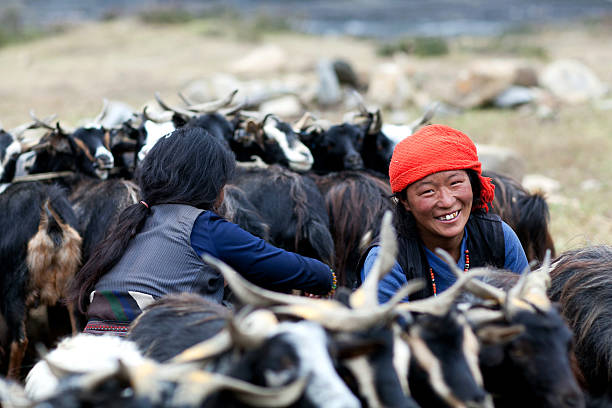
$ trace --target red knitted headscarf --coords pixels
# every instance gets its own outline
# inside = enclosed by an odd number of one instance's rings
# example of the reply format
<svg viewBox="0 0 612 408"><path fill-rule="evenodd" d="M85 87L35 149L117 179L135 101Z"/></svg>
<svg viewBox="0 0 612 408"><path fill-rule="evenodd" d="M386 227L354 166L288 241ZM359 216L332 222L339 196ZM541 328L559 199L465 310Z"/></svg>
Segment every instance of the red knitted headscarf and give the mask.
<svg viewBox="0 0 612 408"><path fill-rule="evenodd" d="M476 147L469 137L460 131L444 125L428 125L420 129L412 135L405 138L395 146L389 168L390 185L394 193L402 191L409 185L431 174L442 171L465 169L473 169L479 176L481 187L481 204L479 208L483 208L488 211L488 204L494 200L494 187L490 178L482 176L482 165L478 158Z"/></svg>

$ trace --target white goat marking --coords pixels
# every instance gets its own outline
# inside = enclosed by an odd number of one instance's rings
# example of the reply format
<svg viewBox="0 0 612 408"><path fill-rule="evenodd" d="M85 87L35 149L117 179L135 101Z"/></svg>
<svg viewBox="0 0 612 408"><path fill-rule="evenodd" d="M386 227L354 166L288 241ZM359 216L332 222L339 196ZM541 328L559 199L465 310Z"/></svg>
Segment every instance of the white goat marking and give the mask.
<svg viewBox="0 0 612 408"><path fill-rule="evenodd" d="M382 133L386 136L396 145L405 138L411 135L413 131L412 127L405 125L383 124L381 129Z"/></svg>
<svg viewBox="0 0 612 408"><path fill-rule="evenodd" d="M309 171L314 161L312 154L308 148L300 141L296 140L294 148L289 147L289 146L286 134L276 127L276 120L274 120L264 126L263 130L265 135L276 141L279 145L285 156L289 162L289 166L292 170L301 171Z"/></svg>
<svg viewBox="0 0 612 408"><path fill-rule="evenodd" d="M333 408L360 408L360 403L337 374L331 361L327 347L327 337L323 328L318 324L307 321L303 321L296 323L281 323L278 328L278 332L283 334L294 346L300 361L299 376L310 375L310 379L305 391L306 397L316 406L323 406Z"/></svg>
<svg viewBox="0 0 612 408"><path fill-rule="evenodd" d="M4 174L5 168L11 158L16 157L21 153L21 145L18 141L14 141L9 145L7 146L4 159L1 164L0 169L0 179Z"/></svg>
<svg viewBox="0 0 612 408"><path fill-rule="evenodd" d="M138 365L143 363L145 359L137 348L135 343L116 336L108 335L99 336L82 333L64 340L45 357L55 365L66 368L72 372L88 373L100 370L110 370L117 366L119 360L128 365ZM28 374L25 383L25 392L30 399L38 401L51 397L55 394L60 379L54 375L44 359L35 364Z"/></svg>
<svg viewBox="0 0 612 408"><path fill-rule="evenodd" d="M111 168L114 164L114 158L112 154L106 147L102 146L98 146L93 156L97 159L101 158L106 156L108 158L109 168Z"/></svg>
<svg viewBox="0 0 612 408"><path fill-rule="evenodd" d="M166 135L174 131L176 126L171 122L166 122L159 124L149 120L147 120L144 125L146 133L146 137L145 142L138 154L138 158L141 162L146 155L159 140Z"/></svg>

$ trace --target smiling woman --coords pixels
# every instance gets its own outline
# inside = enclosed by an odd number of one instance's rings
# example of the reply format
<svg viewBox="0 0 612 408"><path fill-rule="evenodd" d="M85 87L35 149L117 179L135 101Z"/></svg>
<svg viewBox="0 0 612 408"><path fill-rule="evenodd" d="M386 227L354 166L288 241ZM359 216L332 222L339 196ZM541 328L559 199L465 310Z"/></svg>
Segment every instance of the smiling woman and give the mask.
<svg viewBox="0 0 612 408"><path fill-rule="evenodd" d="M389 169L390 183L396 201L395 224L398 233L399 251L398 259L392 270L381 282L379 288L379 302L384 303L409 279L424 278L428 284L423 290L413 295L414 299L435 295L449 287L456 279L449 267L434 253L437 248L445 249L454 258L458 266L466 272L472 267L492 266L520 273L528 266L526 256L514 231L496 215L488 213L488 205L494 200L494 187L489 177L482 177L482 165L478 158L475 145L468 136L457 130L444 125L428 125L399 143L394 150ZM375 242L366 253L361 274L363 280L372 267L378 252L378 247Z"/></svg>

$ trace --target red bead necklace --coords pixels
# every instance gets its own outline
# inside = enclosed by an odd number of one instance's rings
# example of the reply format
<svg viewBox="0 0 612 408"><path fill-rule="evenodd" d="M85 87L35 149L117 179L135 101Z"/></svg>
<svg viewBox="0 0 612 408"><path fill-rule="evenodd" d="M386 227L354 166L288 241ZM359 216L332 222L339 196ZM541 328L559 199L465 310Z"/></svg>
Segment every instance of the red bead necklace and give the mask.
<svg viewBox="0 0 612 408"><path fill-rule="evenodd" d="M437 296L437 293L435 280L435 276L432 267L431 269L431 266L429 270L433 289L433 296ZM466 248L465 253L465 260L464 273L468 271L470 266L469 261L469 252Z"/></svg>

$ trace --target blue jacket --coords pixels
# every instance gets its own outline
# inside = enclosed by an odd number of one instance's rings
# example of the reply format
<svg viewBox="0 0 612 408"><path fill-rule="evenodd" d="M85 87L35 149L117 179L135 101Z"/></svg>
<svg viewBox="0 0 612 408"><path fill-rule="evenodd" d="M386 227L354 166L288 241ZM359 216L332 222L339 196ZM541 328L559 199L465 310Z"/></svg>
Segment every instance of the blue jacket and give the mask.
<svg viewBox="0 0 612 408"><path fill-rule="evenodd" d="M505 260L504 269L519 273L523 272L528 266L528 262L520 241L513 230L506 223L502 221L502 228L504 237L505 253ZM396 262L392 269L379 283L378 295L379 303L386 303L407 281L406 276L400 265ZM453 284L456 279L454 274L448 267L444 261L427 248L424 248L427 261L429 265L433 270L435 274L436 286L438 293L443 291ZM379 251L379 247L375 246L368 253L361 271L361 276L362 282L372 267ZM465 252L468 232L466 228L461 246L461 253ZM465 266L465 258L461 256L457 265L462 271Z"/></svg>
<svg viewBox="0 0 612 408"><path fill-rule="evenodd" d="M331 290L332 278L329 266L315 259L302 256L298 254L280 249L253 235L211 211L204 211L195 221L191 235L191 244L198 255L209 254L221 260L229 265L250 281L262 287L277 290L299 289L316 294L326 294Z"/></svg>

